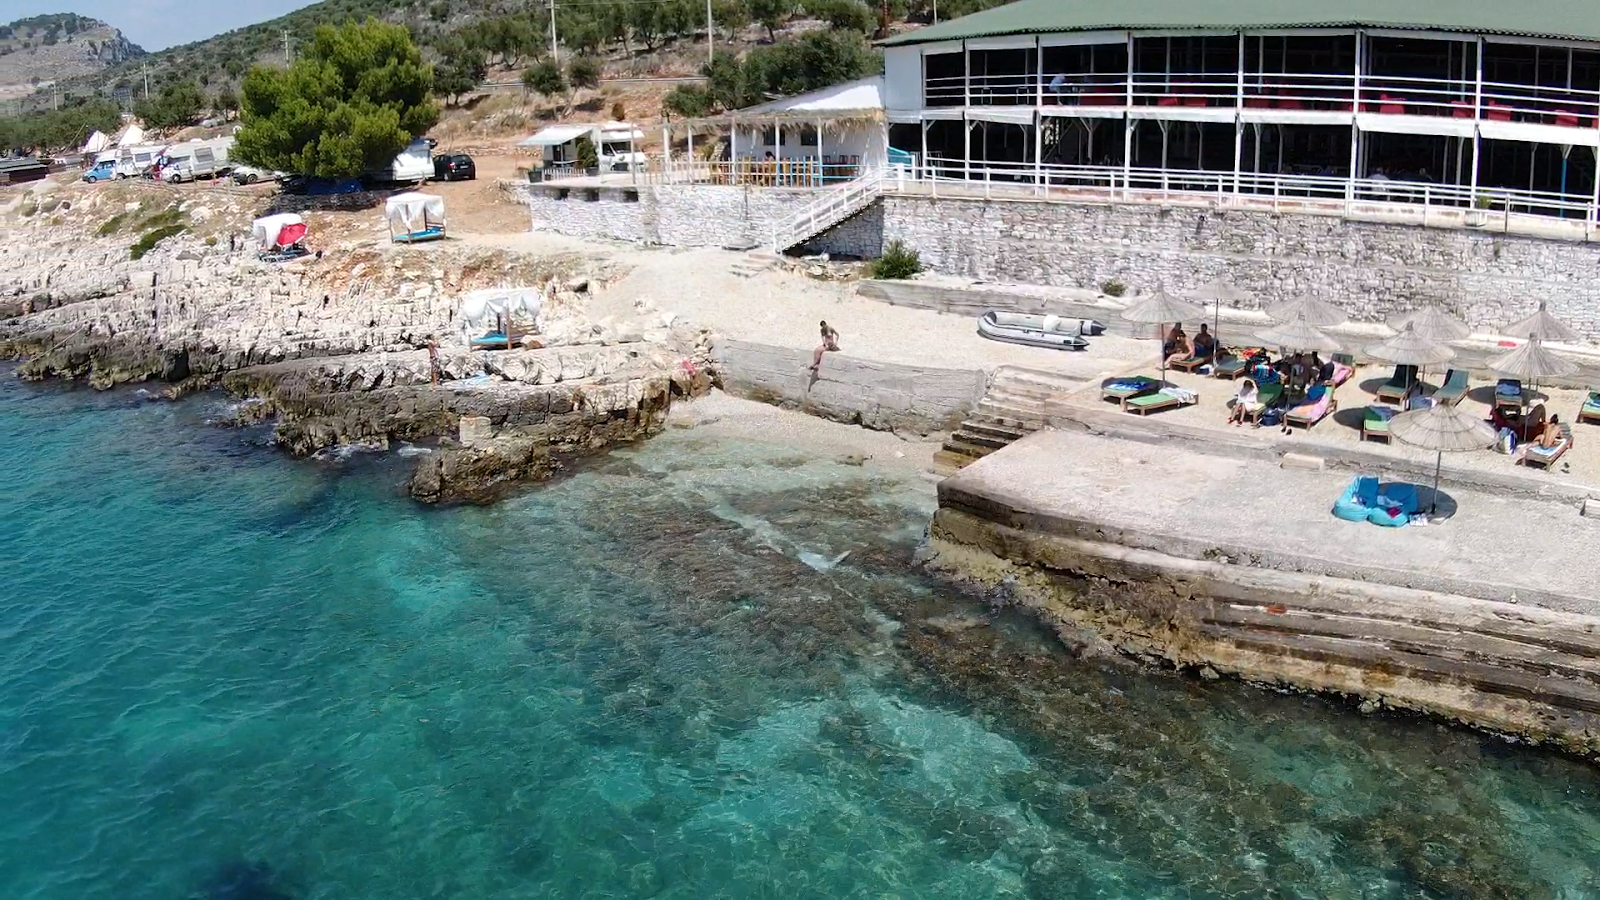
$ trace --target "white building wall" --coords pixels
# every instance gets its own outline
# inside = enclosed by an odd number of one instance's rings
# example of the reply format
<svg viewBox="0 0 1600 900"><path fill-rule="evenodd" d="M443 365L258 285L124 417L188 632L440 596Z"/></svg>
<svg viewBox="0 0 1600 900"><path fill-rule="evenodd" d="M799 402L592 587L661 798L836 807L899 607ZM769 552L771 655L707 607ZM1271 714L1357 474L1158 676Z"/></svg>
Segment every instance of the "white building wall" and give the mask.
<svg viewBox="0 0 1600 900"><path fill-rule="evenodd" d="M884 105L892 121L898 116L908 116L914 121L917 111L923 106L921 46L887 47L884 54L885 70Z"/></svg>

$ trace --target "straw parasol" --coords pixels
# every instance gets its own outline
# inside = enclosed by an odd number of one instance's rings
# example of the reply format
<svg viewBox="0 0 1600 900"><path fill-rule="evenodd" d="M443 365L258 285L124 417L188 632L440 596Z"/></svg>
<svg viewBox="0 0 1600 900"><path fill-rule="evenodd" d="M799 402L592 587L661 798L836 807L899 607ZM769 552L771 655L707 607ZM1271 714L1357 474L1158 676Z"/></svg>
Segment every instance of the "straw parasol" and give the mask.
<svg viewBox="0 0 1600 900"><path fill-rule="evenodd" d="M1298 313L1303 314L1306 320L1316 327L1328 327L1343 324L1349 320L1349 315L1342 309L1332 304L1309 295L1305 295L1277 305L1267 310L1269 317L1278 322L1282 322L1294 317Z"/></svg>
<svg viewBox="0 0 1600 900"><path fill-rule="evenodd" d="M1406 323L1399 333L1382 341L1367 345L1363 349L1364 354L1378 360L1406 366L1424 367L1441 364L1449 361L1455 357L1455 351L1441 342L1428 338L1417 332L1415 323Z"/></svg>
<svg viewBox="0 0 1600 900"><path fill-rule="evenodd" d="M1472 333L1470 326L1437 306L1431 305L1392 320L1388 324L1398 332L1410 325L1418 335L1435 342L1444 342L1463 339Z"/></svg>
<svg viewBox="0 0 1600 900"><path fill-rule="evenodd" d="M1325 333L1308 318L1306 309L1299 309L1276 325L1256 333L1256 338L1271 346L1276 346L1286 350L1335 352L1341 349L1341 344Z"/></svg>
<svg viewBox="0 0 1600 900"><path fill-rule="evenodd" d="M1458 406L1443 404L1435 404L1428 407L1396 415L1389 423L1389 434L1403 442L1415 446L1436 451L1436 467L1430 515L1437 511L1437 499L1443 452L1462 452L1487 449L1494 444L1497 435L1492 427L1474 414Z"/></svg>
<svg viewBox="0 0 1600 900"><path fill-rule="evenodd" d="M1169 322L1192 321L1203 318L1203 310L1195 304L1173 297L1159 286L1153 294L1131 305L1122 311L1121 318L1132 323L1160 325ZM1166 353L1160 352L1160 378L1164 384Z"/></svg>
<svg viewBox="0 0 1600 900"><path fill-rule="evenodd" d="M1190 296L1198 300L1212 302L1214 315L1213 332L1220 331L1220 308L1224 303L1237 309L1247 305L1252 298L1249 294L1222 280L1218 279L1208 283L1190 292Z"/></svg>
<svg viewBox="0 0 1600 900"><path fill-rule="evenodd" d="M1544 341L1570 342L1580 340L1580 335L1574 330L1557 319L1547 311L1546 301L1541 300L1535 313L1527 318L1503 327L1500 332L1509 335L1518 335L1527 334Z"/></svg>
<svg viewBox="0 0 1600 900"><path fill-rule="evenodd" d="M1507 354L1490 361L1489 367L1502 376L1528 381L1536 386L1540 380L1570 374L1577 371L1577 366L1543 348L1541 338L1531 333L1528 342Z"/></svg>

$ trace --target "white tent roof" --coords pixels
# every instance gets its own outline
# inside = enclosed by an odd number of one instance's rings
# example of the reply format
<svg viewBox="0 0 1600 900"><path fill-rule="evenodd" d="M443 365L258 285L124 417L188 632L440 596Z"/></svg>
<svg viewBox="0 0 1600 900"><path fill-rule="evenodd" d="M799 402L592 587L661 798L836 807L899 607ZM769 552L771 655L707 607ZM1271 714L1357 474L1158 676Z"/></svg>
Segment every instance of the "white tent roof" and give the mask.
<svg viewBox="0 0 1600 900"><path fill-rule="evenodd" d="M135 146L143 142L145 138L145 133L143 129L136 124L130 124L117 141L117 146L122 147L128 147Z"/></svg>
<svg viewBox="0 0 1600 900"><path fill-rule="evenodd" d="M109 137L102 132L97 130L89 138L81 150L84 154L101 152L111 145L111 141Z"/></svg>
<svg viewBox="0 0 1600 900"><path fill-rule="evenodd" d="M552 125L541 130L532 136L521 141L517 146L526 147L540 147L555 146L567 143L593 131L595 126L589 125Z"/></svg>
<svg viewBox="0 0 1600 900"><path fill-rule="evenodd" d="M786 113L815 113L824 118L831 114L880 112L884 109L883 96L884 76L878 75L843 83L796 96L776 100L756 106L738 110L736 114L741 118Z"/></svg>
<svg viewBox="0 0 1600 900"><path fill-rule="evenodd" d="M265 250L273 247L280 232L287 225L303 223L303 218L297 213L280 213L256 219L252 222L251 231L252 240L257 241Z"/></svg>
<svg viewBox="0 0 1600 900"><path fill-rule="evenodd" d="M437 217L443 217L445 208L443 197L419 192L404 192L390 197L386 203L386 215L391 218L415 218L425 214Z"/></svg>

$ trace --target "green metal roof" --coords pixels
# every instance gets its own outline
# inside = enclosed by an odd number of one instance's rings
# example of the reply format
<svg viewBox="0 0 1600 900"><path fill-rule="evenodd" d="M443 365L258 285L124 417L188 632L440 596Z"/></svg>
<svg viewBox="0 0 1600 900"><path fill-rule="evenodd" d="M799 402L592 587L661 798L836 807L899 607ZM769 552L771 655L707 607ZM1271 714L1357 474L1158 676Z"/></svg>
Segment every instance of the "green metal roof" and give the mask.
<svg viewBox="0 0 1600 900"><path fill-rule="evenodd" d="M1432 30L1600 41L1600 3L1595 0L1535 0L1519 3L1500 0L1299 0L1022 0L889 38L881 43L893 46L984 37L1097 30L1343 28L1360 27Z"/></svg>

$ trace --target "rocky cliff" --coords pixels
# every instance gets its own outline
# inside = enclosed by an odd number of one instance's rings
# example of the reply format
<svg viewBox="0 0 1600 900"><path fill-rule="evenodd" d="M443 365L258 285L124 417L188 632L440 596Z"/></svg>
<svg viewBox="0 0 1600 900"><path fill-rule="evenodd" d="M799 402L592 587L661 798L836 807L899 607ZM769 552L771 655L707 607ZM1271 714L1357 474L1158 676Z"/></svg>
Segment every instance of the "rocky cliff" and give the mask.
<svg viewBox="0 0 1600 900"><path fill-rule="evenodd" d="M28 94L38 86L97 73L119 63L145 55L145 51L125 38L117 29L97 20L68 13L18 19L0 27L0 96Z"/></svg>

